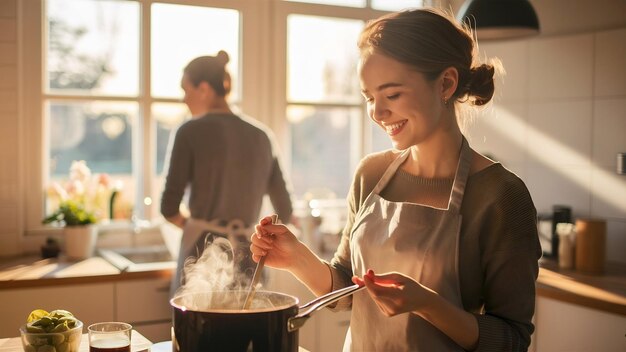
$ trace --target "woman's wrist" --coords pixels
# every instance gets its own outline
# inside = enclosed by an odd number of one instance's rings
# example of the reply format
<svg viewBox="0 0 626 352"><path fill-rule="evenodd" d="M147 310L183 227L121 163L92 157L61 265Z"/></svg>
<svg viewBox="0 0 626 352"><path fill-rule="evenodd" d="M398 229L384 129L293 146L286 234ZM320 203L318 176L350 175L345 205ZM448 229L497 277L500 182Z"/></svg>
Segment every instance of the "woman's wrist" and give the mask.
<svg viewBox="0 0 626 352"><path fill-rule="evenodd" d="M309 248L301 242L299 242L298 248L295 252L293 265L288 268L288 271L298 278L302 282L315 294L318 295L328 293L332 282L331 275L327 265Z"/></svg>
<svg viewBox="0 0 626 352"><path fill-rule="evenodd" d="M427 320L433 314L437 314L433 311L437 311L438 302L441 298L436 292L422 285L423 293L421 297L417 299L416 305L412 313L417 315Z"/></svg>
<svg viewBox="0 0 626 352"><path fill-rule="evenodd" d="M306 273L306 269L311 263L314 255L310 249L302 242L298 241L294 248L293 256L291 256L292 260L286 268L289 272L296 276Z"/></svg>

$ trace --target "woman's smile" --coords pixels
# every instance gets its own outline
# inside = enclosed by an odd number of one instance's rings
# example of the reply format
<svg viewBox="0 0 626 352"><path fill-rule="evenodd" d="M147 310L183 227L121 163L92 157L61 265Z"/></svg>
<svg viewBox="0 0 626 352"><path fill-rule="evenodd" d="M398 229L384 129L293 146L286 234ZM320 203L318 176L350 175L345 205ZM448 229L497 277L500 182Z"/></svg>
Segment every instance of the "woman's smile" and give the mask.
<svg viewBox="0 0 626 352"><path fill-rule="evenodd" d="M403 120L392 124L383 125L386 131L389 136L394 136L400 133L403 129L406 124L407 120Z"/></svg>

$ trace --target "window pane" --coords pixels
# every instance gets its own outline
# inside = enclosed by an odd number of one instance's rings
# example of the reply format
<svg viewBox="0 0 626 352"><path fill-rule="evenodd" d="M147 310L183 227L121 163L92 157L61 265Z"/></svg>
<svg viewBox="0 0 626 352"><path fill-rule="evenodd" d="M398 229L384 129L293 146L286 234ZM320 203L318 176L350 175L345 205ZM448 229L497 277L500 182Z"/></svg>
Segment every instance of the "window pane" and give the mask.
<svg viewBox="0 0 626 352"><path fill-rule="evenodd" d="M156 172L158 176L168 171L163 169L165 162L166 154L168 151L169 144L173 142L174 135L173 135L180 124L181 124L189 117L189 113L185 104L181 103L156 103L152 105L152 116L155 122L156 132Z"/></svg>
<svg viewBox="0 0 626 352"><path fill-rule="evenodd" d="M360 91L356 68L358 60L357 39L363 25L362 21L298 15L288 15L288 89L287 97L288 101L313 102L339 102L360 103Z"/></svg>
<svg viewBox="0 0 626 352"><path fill-rule="evenodd" d="M235 101L239 100L239 63L240 33L239 12L234 10L169 4L152 4L151 46L152 70L151 77L152 95L160 97L179 98L183 96L183 92L180 86L180 82L184 66L195 57L206 55L216 55L219 50L224 50L230 55L230 60L227 66L233 81L233 89L230 98Z"/></svg>
<svg viewBox="0 0 626 352"><path fill-rule="evenodd" d="M312 106L288 106L287 113L291 134L292 168L292 181L296 195L300 196L308 192L319 194L333 193L339 198L346 197L351 181L352 171L350 167L350 146L352 123L359 120L361 112L359 108L323 108Z"/></svg>
<svg viewBox="0 0 626 352"><path fill-rule="evenodd" d="M128 218L132 207L135 191L132 169L132 142L133 126L138 117L138 107L137 103L93 101L88 103L80 102L49 102L48 107L48 132L50 167L48 179L55 181L63 181L68 180L70 167L73 161L85 160L87 166L93 174L108 174L113 184L120 189L117 200L118 210L126 209L124 217Z"/></svg>
<svg viewBox="0 0 626 352"><path fill-rule="evenodd" d="M386 0L372 0L371 4L374 9L389 11L395 11L402 10L408 8L423 7L423 0L396 0L392 1Z"/></svg>
<svg viewBox="0 0 626 352"><path fill-rule="evenodd" d="M179 103L156 103L152 105L152 116L155 123L156 133L156 151L156 173L152 179L152 211L153 217L158 217L160 213L160 206L161 198L165 183L165 178L168 172L164 168L167 154L173 140L175 132L180 125L189 117L189 113L185 104Z"/></svg>
<svg viewBox="0 0 626 352"><path fill-rule="evenodd" d="M286 0L284 1L295 2L309 3L320 4L335 5L339 6L360 7L364 7L366 2L365 0Z"/></svg>
<svg viewBox="0 0 626 352"><path fill-rule="evenodd" d="M48 32L47 55L47 85L50 92L70 92L74 93L127 96L135 96L139 94L139 3L127 1L65 0L48 0L47 5L48 15L47 20Z"/></svg>

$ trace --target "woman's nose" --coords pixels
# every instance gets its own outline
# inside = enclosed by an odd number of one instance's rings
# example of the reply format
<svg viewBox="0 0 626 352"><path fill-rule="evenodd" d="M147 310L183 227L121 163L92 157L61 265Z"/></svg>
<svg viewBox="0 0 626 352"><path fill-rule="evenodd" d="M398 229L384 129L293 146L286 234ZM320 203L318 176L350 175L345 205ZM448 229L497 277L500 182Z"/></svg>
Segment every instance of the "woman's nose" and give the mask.
<svg viewBox="0 0 626 352"><path fill-rule="evenodd" d="M370 116L373 120L377 121L381 121L388 117L389 115L389 111L385 105L380 103L375 103L370 106Z"/></svg>

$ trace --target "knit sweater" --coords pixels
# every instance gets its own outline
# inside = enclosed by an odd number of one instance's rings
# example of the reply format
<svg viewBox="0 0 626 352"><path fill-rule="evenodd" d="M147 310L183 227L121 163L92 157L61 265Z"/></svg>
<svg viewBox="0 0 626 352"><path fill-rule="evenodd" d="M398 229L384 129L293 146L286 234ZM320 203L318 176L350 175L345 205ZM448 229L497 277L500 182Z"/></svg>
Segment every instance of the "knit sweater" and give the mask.
<svg viewBox="0 0 626 352"><path fill-rule="evenodd" d="M259 122L246 117L225 113L209 113L204 116L190 120L181 125L176 133L166 169L168 172L161 202L161 212L166 218L178 214L180 204L186 189L189 185L189 209L193 218L207 220L221 219L226 221L238 219L249 225L257 223L264 195L269 195L272 204L280 219L286 222L290 220L292 213L292 206L288 184L283 177L273 136L270 130Z"/></svg>
<svg viewBox="0 0 626 352"><path fill-rule="evenodd" d="M535 302L535 283L538 273L538 263L541 253L536 224L536 210L526 186L517 176L500 164L496 163L469 176L460 210L462 218L459 247L459 277L463 308L476 316L479 328L478 351L527 351L534 328L532 321ZM397 155L391 150L370 155L362 160L357 170L348 197L349 209L348 220L339 246L330 264L334 290L350 285L352 277L350 243L350 233L356 214L384 172ZM409 174L399 169L379 196L391 201L405 201L434 205L443 208L447 206L453 179L427 179ZM334 310L349 309L352 301L348 298L340 301Z"/></svg>

